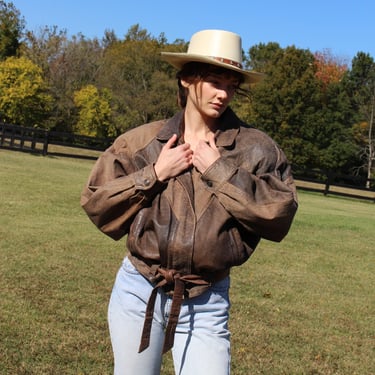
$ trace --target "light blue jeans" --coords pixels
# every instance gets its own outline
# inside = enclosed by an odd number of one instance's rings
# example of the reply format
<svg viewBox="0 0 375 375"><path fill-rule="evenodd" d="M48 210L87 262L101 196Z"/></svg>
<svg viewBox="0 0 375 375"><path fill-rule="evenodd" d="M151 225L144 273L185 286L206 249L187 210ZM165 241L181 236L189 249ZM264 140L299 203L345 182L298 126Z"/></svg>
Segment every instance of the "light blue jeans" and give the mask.
<svg viewBox="0 0 375 375"><path fill-rule="evenodd" d="M141 353L138 352L144 321L146 308L153 286L134 267L126 256L117 275L111 295L108 312L110 334L114 356L114 375L159 375L162 361L162 350L164 339L164 330L167 324L172 298L160 290L157 295L149 347ZM197 297L183 300L175 335L175 339L172 353L176 375L230 375L230 333L228 329L229 304L229 276L213 285L208 291Z"/></svg>

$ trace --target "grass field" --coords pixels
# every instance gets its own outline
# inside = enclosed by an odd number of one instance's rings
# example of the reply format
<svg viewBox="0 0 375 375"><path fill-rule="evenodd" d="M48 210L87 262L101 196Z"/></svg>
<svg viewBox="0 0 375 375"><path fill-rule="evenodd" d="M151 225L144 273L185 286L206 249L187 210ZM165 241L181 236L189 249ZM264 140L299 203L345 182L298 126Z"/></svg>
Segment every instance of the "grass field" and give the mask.
<svg viewBox="0 0 375 375"><path fill-rule="evenodd" d="M112 373L112 356L106 321L107 303L115 275L125 252L123 241L115 242L101 234L89 221L79 205L80 192L92 166L93 161L38 156L17 152L0 150L0 374L103 375ZM299 192L300 207L290 234L280 245L263 240L251 260L241 267L233 269L231 295L232 304L230 326L232 333L232 375L299 375L308 374L375 375L375 300L374 296L375 276L375 203ZM169 353L164 360L162 375L173 375L171 360Z"/></svg>

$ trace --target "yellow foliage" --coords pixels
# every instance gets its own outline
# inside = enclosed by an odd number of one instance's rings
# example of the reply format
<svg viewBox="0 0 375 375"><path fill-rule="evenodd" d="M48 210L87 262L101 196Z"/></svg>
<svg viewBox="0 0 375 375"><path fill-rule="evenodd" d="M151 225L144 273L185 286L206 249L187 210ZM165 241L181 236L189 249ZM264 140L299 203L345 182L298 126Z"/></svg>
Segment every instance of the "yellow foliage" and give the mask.
<svg viewBox="0 0 375 375"><path fill-rule="evenodd" d="M75 92L74 97L74 102L79 110L79 118L75 130L81 134L84 135L96 137L103 137L116 135L111 119L112 111L110 104L111 96L108 90L104 90L101 92L93 85L87 85L80 90Z"/></svg>
<svg viewBox="0 0 375 375"><path fill-rule="evenodd" d="M41 69L30 60L24 57L18 58L14 57L10 57L0 63L0 118L6 121L27 126L34 126L49 110L53 99L46 93L46 86L44 82Z"/></svg>

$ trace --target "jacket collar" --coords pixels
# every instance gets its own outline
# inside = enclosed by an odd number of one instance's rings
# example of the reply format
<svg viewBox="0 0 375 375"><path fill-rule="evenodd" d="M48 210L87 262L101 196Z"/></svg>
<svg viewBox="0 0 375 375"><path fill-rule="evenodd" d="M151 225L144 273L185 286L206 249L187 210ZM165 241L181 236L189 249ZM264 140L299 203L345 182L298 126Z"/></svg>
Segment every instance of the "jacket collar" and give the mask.
<svg viewBox="0 0 375 375"><path fill-rule="evenodd" d="M239 132L240 127L243 123L236 115L231 108L228 107L221 117L219 121L219 126L215 136L217 146L227 147L233 144L237 135ZM184 110L177 113L171 118L167 120L165 124L159 132L157 136L158 140L166 142L173 134L177 134L178 138L180 138L182 133L184 117Z"/></svg>

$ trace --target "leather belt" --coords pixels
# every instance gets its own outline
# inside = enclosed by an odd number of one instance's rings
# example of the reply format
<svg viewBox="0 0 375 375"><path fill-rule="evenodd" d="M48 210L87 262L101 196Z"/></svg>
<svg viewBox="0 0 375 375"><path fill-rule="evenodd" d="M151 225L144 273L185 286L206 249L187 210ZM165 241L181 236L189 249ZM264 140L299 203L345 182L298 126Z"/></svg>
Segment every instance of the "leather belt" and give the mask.
<svg viewBox="0 0 375 375"><path fill-rule="evenodd" d="M175 332L177 326L183 298L184 300L186 285L190 283L194 285L209 286L211 283L202 279L200 276L191 274L189 275L183 275L172 269L164 269L159 267L155 275L157 282L153 289L147 305L145 318L139 350L139 353L145 350L149 346L151 330L154 312L155 303L158 289L165 287L171 288L173 292L172 303L171 309L165 334L163 349L163 354L169 351L173 347Z"/></svg>

